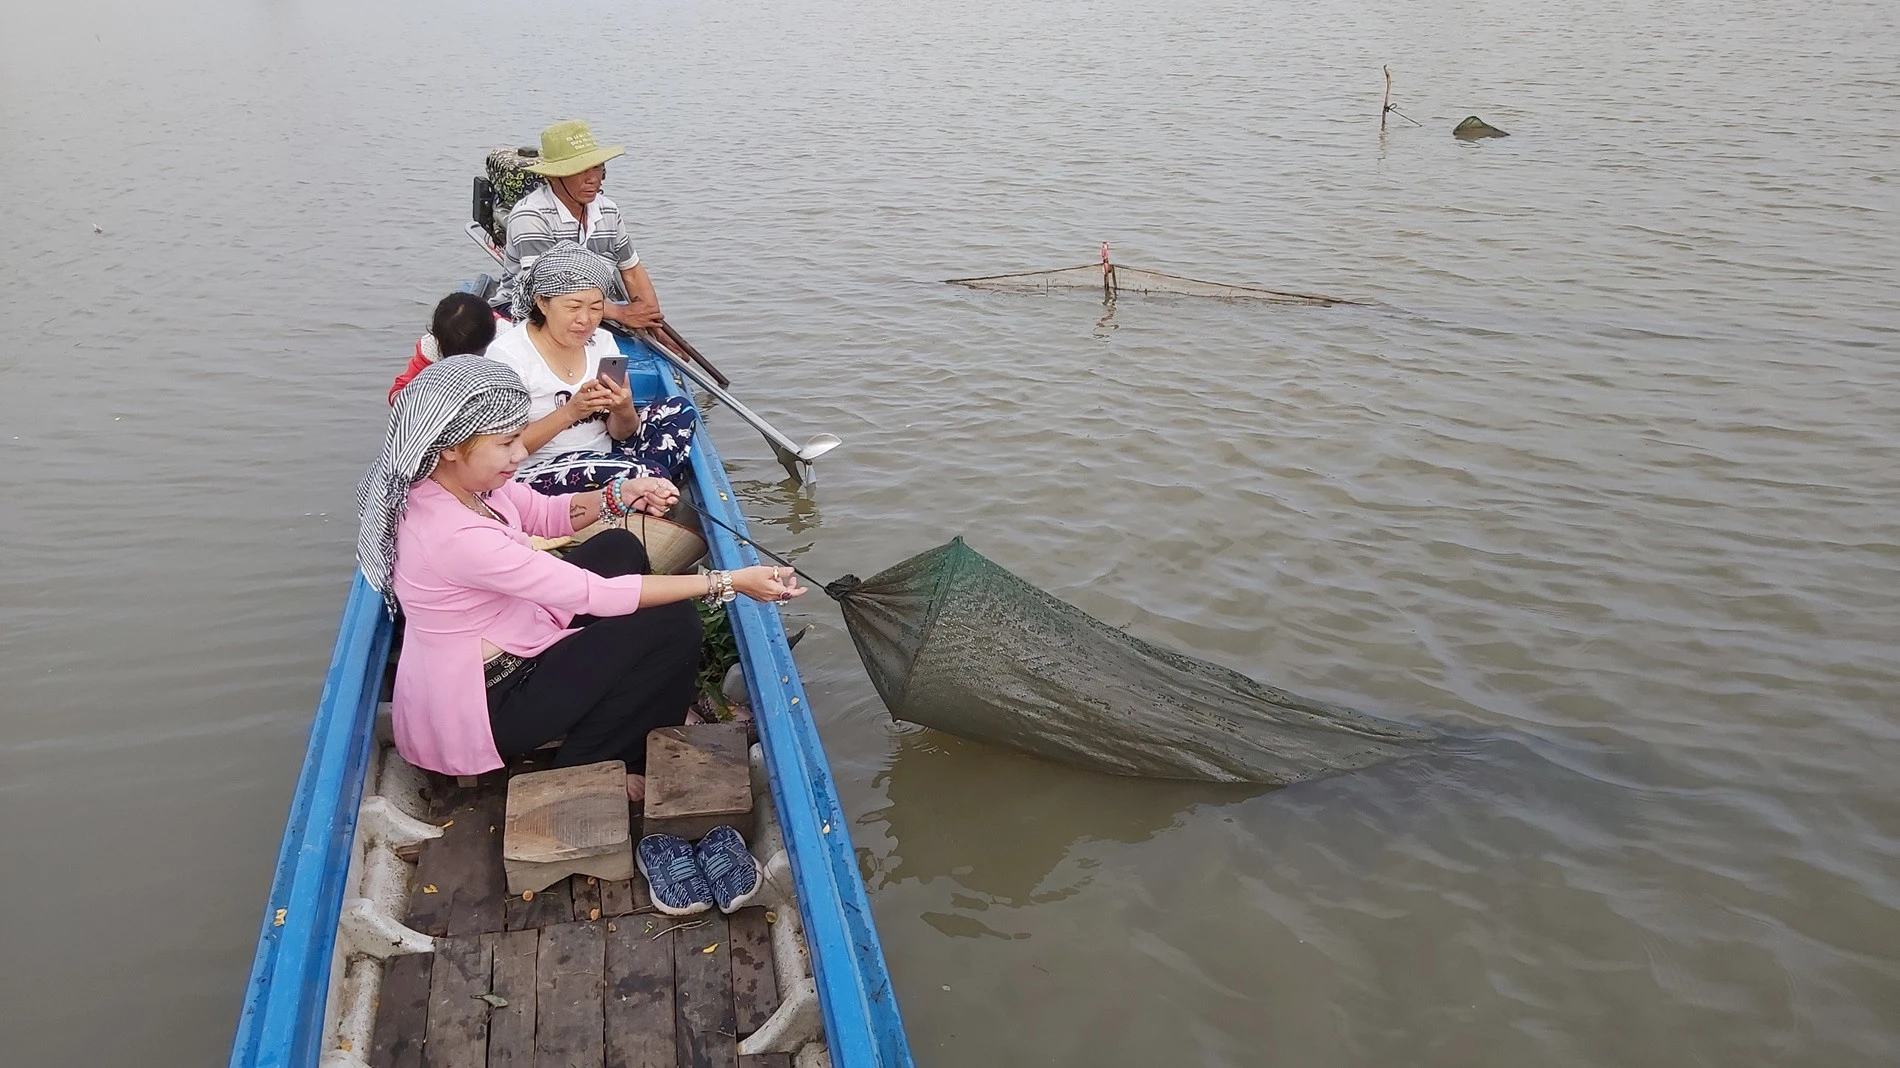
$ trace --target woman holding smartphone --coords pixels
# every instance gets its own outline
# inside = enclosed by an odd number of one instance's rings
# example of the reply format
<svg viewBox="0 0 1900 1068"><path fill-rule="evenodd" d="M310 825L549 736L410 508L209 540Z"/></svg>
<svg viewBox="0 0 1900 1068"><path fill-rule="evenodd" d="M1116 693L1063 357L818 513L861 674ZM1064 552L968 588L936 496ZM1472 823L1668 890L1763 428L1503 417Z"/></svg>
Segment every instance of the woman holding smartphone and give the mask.
<svg viewBox="0 0 1900 1068"><path fill-rule="evenodd" d="M557 494L599 488L617 477L670 477L681 470L689 456L696 413L684 399L669 398L643 408L634 405L614 337L600 326L616 270L612 263L571 241L562 241L533 261L518 279L513 311L517 324L490 343L486 356L513 369L530 392L530 420L522 439L530 455L517 477L542 493ZM619 362L618 376L601 374L602 361Z"/></svg>
<svg viewBox="0 0 1900 1068"><path fill-rule="evenodd" d="M403 757L416 766L446 774L477 775L559 737L556 766L625 760L629 798L643 798L646 732L686 721L703 645L693 597L785 601L804 593L789 568L758 567L683 576L650 576L640 542L626 531L608 530L561 559L532 549L529 536L561 537L607 513L662 512L678 498L677 488L663 478L628 479L607 489L561 496L541 495L513 480L527 453L523 440L529 421L529 394L511 370L480 356L447 357L425 370L397 395L381 453L359 486L359 562L367 580L407 617L393 698L394 741Z"/></svg>

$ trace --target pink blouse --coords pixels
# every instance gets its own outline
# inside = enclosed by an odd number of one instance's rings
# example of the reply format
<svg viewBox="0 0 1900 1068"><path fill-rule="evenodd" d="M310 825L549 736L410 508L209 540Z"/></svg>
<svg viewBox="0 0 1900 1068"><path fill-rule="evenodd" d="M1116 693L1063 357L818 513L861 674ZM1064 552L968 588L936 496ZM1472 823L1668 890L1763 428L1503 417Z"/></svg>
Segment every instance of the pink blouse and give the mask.
<svg viewBox="0 0 1900 1068"><path fill-rule="evenodd" d="M503 766L489 723L483 668L482 641L523 657L537 655L574 630L567 626L575 614L622 615L638 609L642 577L604 578L530 547L530 534L555 538L573 533L568 496L546 496L512 480L492 494L487 503L506 525L474 513L433 480L425 479L410 489L408 506L397 531L393 589L407 619L393 696L394 737L399 753L413 765L445 774L474 775Z"/></svg>

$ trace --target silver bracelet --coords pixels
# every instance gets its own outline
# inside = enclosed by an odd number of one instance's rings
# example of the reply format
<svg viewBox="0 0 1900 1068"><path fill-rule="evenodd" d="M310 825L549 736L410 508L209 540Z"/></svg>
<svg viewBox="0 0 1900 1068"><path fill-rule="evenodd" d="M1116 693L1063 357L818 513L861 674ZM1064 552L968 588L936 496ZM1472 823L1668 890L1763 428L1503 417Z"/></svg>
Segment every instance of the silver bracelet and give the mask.
<svg viewBox="0 0 1900 1068"><path fill-rule="evenodd" d="M707 591L702 598L709 603L723 604L734 600L736 596L731 571L707 571L706 575L708 584Z"/></svg>

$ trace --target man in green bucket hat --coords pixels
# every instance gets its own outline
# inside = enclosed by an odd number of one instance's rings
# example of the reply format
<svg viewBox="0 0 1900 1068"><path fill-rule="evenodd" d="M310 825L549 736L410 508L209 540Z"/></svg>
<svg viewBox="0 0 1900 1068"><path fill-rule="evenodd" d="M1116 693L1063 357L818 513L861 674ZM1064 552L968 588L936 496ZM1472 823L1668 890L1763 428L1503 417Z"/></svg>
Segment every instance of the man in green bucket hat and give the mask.
<svg viewBox="0 0 1900 1068"><path fill-rule="evenodd" d="M559 240L571 240L611 261L618 268L623 291L609 294L604 318L637 328L658 325L662 317L652 283L628 235L619 207L602 193L607 161L625 154L624 146L598 146L586 122L566 119L543 130L539 159L524 168L547 179L515 203L507 215L502 287L496 299L502 305L512 297L519 274Z"/></svg>

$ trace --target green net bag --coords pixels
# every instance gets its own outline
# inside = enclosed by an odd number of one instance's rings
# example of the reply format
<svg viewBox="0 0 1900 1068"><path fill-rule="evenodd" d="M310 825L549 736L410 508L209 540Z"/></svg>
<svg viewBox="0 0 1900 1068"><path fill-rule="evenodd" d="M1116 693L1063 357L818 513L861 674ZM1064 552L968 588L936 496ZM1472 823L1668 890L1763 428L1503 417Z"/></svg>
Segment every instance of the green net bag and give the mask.
<svg viewBox="0 0 1900 1068"><path fill-rule="evenodd" d="M1425 750L1433 734L1290 693L1232 671L1137 639L1030 585L956 539L863 580L849 575L826 588L840 603L851 637L877 690L893 717L973 739L1115 774L1156 778L1283 785L1358 768Z"/></svg>

